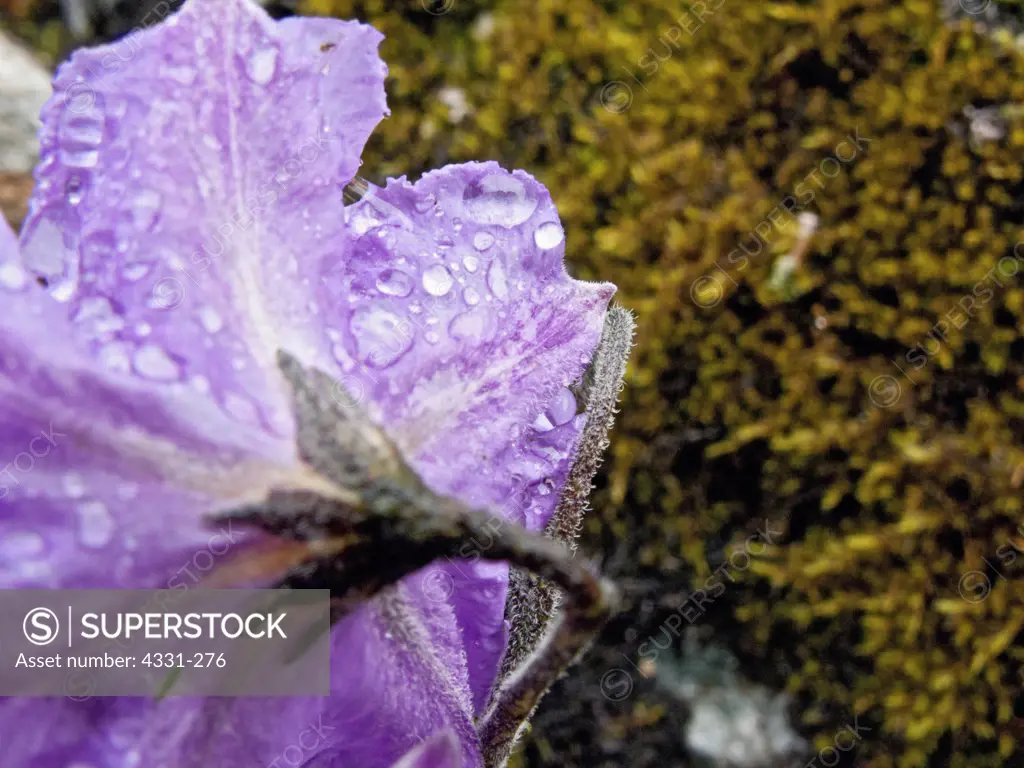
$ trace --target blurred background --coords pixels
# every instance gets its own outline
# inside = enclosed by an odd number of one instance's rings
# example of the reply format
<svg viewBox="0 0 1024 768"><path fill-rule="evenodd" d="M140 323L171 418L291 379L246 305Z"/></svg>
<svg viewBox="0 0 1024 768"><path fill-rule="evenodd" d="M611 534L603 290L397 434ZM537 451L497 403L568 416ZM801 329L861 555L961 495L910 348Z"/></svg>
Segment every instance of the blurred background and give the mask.
<svg viewBox="0 0 1024 768"><path fill-rule="evenodd" d="M636 311L640 330L610 454L602 472L582 545L624 586L628 604L584 662L544 700L516 766L863 766L1024 766L1024 509L1024 288L1024 2L991 0L531 0L306 1L266 4L273 14L308 13L361 19L383 30L391 114L372 137L361 174L375 182L464 160L489 159L534 173L550 190L565 223L570 269L577 277L615 281L621 302ZM49 91L47 73L77 45L118 38L166 3L104 0L0 0L0 207L16 224L31 186L33 116Z"/></svg>

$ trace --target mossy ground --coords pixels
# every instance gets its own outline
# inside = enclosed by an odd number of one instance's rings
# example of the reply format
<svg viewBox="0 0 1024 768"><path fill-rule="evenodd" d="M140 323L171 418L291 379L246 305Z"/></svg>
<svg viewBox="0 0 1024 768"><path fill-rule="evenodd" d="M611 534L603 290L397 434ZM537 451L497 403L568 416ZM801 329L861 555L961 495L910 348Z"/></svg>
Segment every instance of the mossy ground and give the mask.
<svg viewBox="0 0 1024 768"><path fill-rule="evenodd" d="M367 20L385 32L391 113L367 148L363 173L372 180L475 158L529 170L550 188L566 227L570 268L579 277L615 281L623 303L637 311L639 334L622 411L584 542L627 587L631 608L610 626L598 648L544 703L520 761L538 765L681 765L682 708L633 670L636 689L620 702L605 697L601 679L638 658L639 649L721 565L737 545L767 522L780 536L730 575L694 623L733 647L747 676L793 693L802 731L821 748L855 718L872 729L843 762L876 767L1023 765L1024 525L1020 486L1024 476L1024 292L1021 281L1024 229L1024 58L1009 35L946 19L940 0L706 0L692 4L671 0L419 1L304 0L302 10ZM803 238L793 213L815 214L816 230Z"/></svg>

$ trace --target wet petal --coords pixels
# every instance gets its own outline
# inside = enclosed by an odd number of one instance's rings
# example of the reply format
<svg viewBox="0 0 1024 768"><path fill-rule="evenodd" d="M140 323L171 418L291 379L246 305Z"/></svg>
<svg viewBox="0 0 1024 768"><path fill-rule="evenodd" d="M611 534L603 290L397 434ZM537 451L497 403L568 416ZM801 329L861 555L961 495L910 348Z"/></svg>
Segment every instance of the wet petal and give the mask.
<svg viewBox="0 0 1024 768"><path fill-rule="evenodd" d="M381 34L360 24L322 19L272 20L250 0L194 0L164 23L139 32L115 44L76 52L57 74L54 96L44 109L37 185L21 240L25 264L49 281L52 294L86 327L93 350L114 367L128 366L157 383L191 381L204 388L235 421L287 435L289 427L274 359L277 348L287 348L306 362L331 370L330 340L314 294L323 262L337 257L342 189L357 170L362 145L386 110L382 86L386 69L375 53Z"/></svg>
<svg viewBox="0 0 1024 768"><path fill-rule="evenodd" d="M141 377L103 370L84 352L63 310L30 279L11 280L18 263L0 256L0 275L8 276L0 286L0 445L0 586L165 587L200 552L209 558L208 543L221 534L200 525L201 513L259 496L269 485L299 474L286 443L268 438L264 433L235 425L212 403L181 386L156 393ZM245 541L239 531L224 548Z"/></svg>
<svg viewBox="0 0 1024 768"><path fill-rule="evenodd" d="M325 276L324 303L344 334L335 353L345 372L343 384L388 430L433 489L496 511L497 518L540 530L550 516L567 474L582 426L565 388L577 380L594 353L613 286L573 281L564 268L564 236L553 203L544 187L523 171L509 173L493 163L470 163L429 173L413 186L404 179L390 182L347 209L348 251ZM454 583L454 600L466 641L474 699L479 710L487 696L505 641L503 615L508 569L502 565L459 562L440 566Z"/></svg>

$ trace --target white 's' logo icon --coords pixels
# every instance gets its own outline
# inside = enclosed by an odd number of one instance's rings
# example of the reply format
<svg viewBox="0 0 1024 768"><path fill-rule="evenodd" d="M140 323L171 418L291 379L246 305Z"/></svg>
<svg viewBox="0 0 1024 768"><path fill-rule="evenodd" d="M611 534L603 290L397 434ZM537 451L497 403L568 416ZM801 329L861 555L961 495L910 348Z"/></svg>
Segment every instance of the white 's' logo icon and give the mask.
<svg viewBox="0 0 1024 768"><path fill-rule="evenodd" d="M43 607L37 607L26 614L23 623L23 630L26 638L35 645L40 646L48 645L56 639L59 633L59 621L57 615L50 609Z"/></svg>

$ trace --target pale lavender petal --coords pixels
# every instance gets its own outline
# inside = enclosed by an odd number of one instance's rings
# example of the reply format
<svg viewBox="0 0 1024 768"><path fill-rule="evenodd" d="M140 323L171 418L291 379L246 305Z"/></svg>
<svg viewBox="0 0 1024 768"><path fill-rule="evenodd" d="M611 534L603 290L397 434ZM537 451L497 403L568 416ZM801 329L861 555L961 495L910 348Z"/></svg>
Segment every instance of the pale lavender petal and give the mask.
<svg viewBox="0 0 1024 768"><path fill-rule="evenodd" d="M433 489L495 512L498 517L539 531L550 516L567 473L583 421L575 415L566 388L580 377L596 347L613 286L573 281L564 268L564 235L553 203L544 187L521 170L511 174L494 163L471 163L426 174L415 186L399 178L347 209L348 251L325 276L324 302L343 333L335 353L344 370L347 389L383 423ZM479 710L487 696L505 641L503 611L508 568L461 561L441 567L454 583L454 600L466 641L474 700Z"/></svg>
<svg viewBox="0 0 1024 768"><path fill-rule="evenodd" d="M157 393L140 378L100 369L81 349L75 327L65 317L64 308L52 301L11 259L0 258L0 456L0 586L166 587L171 578L186 578L179 570L192 564L194 554L206 552L214 534L218 550L237 548L246 537L232 531L230 542L199 524L202 512L255 499L275 481L282 482L295 473L289 447L259 431L234 425L219 408L179 386Z"/></svg>
<svg viewBox="0 0 1024 768"><path fill-rule="evenodd" d="M51 292L89 327L91 347L111 368L131 368L157 383L187 381L206 392L235 420L288 437L290 425L275 360L277 348L286 348L307 363L331 371L330 342L314 293L324 262L336 259L342 234L341 190L356 172L363 143L386 110L383 87L386 69L375 52L382 35L368 26L324 19L295 19L276 23L250 0L193 0L171 19L111 45L76 52L57 74L54 96L44 109L37 185L21 240L25 264L51 281Z"/></svg>

